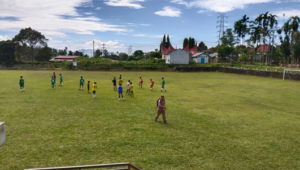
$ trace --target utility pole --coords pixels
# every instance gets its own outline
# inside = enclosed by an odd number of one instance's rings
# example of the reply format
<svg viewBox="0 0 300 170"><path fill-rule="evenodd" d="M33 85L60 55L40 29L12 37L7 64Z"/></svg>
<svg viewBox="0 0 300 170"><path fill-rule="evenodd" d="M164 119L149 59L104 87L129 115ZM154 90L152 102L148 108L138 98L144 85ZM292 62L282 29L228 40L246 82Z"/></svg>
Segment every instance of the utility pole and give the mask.
<svg viewBox="0 0 300 170"><path fill-rule="evenodd" d="M218 13L221 14L217 17L218 19L217 24L217 28L219 28L218 34L219 32L218 39L218 45L220 45L220 38L222 38L224 34L225 28L224 30L225 26L225 23L227 23L227 21L225 21L225 18L229 18L224 14L226 13Z"/></svg>
<svg viewBox="0 0 300 170"><path fill-rule="evenodd" d="M106 48L105 47L106 44L103 42L102 47L102 53L103 57L105 54L104 53Z"/></svg>
<svg viewBox="0 0 300 170"><path fill-rule="evenodd" d="M132 48L131 44L128 48L128 55L129 57L132 53Z"/></svg>

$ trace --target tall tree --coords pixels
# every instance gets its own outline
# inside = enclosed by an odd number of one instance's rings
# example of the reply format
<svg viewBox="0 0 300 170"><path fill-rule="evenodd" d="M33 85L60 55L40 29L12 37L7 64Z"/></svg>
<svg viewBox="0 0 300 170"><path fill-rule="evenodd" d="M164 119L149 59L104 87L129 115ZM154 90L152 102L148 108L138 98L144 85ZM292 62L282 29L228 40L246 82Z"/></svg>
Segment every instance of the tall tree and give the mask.
<svg viewBox="0 0 300 170"><path fill-rule="evenodd" d="M235 38L233 31L232 33L232 29L227 29L224 33L222 37L221 36L222 45L229 46L235 46L233 45L237 44L236 37Z"/></svg>
<svg viewBox="0 0 300 170"><path fill-rule="evenodd" d="M142 50L137 50L132 54L136 57L138 56L143 57L144 53Z"/></svg>
<svg viewBox="0 0 300 170"><path fill-rule="evenodd" d="M97 49L95 52L95 58L97 58L101 57L102 53L100 49Z"/></svg>
<svg viewBox="0 0 300 170"><path fill-rule="evenodd" d="M46 39L46 37L39 32L35 30L34 30L29 27L30 28L21 29L18 35L17 35L13 38L13 42L19 45L23 46L23 44L26 44L29 48L30 46L30 53L32 64L33 66L33 61L36 55L35 48L40 46L41 47L46 46L47 44L48 39Z"/></svg>
<svg viewBox="0 0 300 170"><path fill-rule="evenodd" d="M189 38L189 49L193 48L195 44L195 39L190 37Z"/></svg>
<svg viewBox="0 0 300 170"><path fill-rule="evenodd" d="M207 47L204 42L201 41L198 46L198 52L201 52L207 50Z"/></svg>
<svg viewBox="0 0 300 170"><path fill-rule="evenodd" d="M185 38L183 42L183 49L186 47L189 42L189 39L187 38Z"/></svg>
<svg viewBox="0 0 300 170"><path fill-rule="evenodd" d="M294 50L295 45L297 40L297 34L300 22L300 18L297 16L293 16L284 24L283 29L286 37L287 36L288 36L290 41L290 46L293 58L292 61L294 62L295 57Z"/></svg>
<svg viewBox="0 0 300 170"><path fill-rule="evenodd" d="M73 53L70 49L68 53L69 56L73 56Z"/></svg>
<svg viewBox="0 0 300 170"><path fill-rule="evenodd" d="M170 45L170 42L169 35L167 35L167 39L164 45L165 45L165 47L169 49Z"/></svg>
<svg viewBox="0 0 300 170"><path fill-rule="evenodd" d="M245 14L243 17L243 18L235 22L234 27L234 33L236 33L238 37L242 39L243 40L247 34L248 30L247 22L248 24L249 22L249 16L248 18ZM243 42L242 40L241 42Z"/></svg>
<svg viewBox="0 0 300 170"><path fill-rule="evenodd" d="M50 48L46 45L45 47L38 49L37 55L36 58L37 61L49 61L51 59L52 51L51 53L51 48Z"/></svg>
<svg viewBox="0 0 300 170"><path fill-rule="evenodd" d="M13 42L9 40L5 41L0 41L0 62L2 62L6 64L7 65L13 64L15 60L15 47Z"/></svg>

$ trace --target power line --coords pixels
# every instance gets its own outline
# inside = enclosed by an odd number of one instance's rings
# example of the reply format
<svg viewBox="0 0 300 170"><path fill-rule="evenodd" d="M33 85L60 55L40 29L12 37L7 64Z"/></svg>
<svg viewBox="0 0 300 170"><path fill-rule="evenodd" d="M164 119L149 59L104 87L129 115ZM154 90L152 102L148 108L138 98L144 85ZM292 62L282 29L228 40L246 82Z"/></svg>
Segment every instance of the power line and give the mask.
<svg viewBox="0 0 300 170"><path fill-rule="evenodd" d="M218 39L218 45L220 45L220 38L223 36L225 28L225 23L227 23L227 21L225 21L225 18L229 18L224 14L226 13L220 13L220 15L216 18L218 18L217 25L218 23L217 28L219 28L218 34L219 32Z"/></svg>

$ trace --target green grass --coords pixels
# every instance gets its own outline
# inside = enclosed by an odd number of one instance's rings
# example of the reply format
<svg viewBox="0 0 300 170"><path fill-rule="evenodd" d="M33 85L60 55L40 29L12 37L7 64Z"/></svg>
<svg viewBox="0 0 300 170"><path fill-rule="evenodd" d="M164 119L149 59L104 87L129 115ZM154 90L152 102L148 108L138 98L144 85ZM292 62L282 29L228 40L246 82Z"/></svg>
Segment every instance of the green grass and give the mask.
<svg viewBox="0 0 300 170"><path fill-rule="evenodd" d="M7 134L7 142L0 149L0 170L17 170L29 168L67 166L125 162L129 162L145 170L159 169L183 170L214 169L300 169L300 83L296 81L284 81L277 79L221 73L127 72L92 72L70 71L56 71L57 74L62 73L64 77L64 87L57 86L52 91L50 87L50 76L53 71L0 71L0 121L6 122ZM113 89L111 81L114 76L118 78L121 73L125 81L129 79L134 82L135 99L126 96L124 101L119 101L117 94ZM156 111L156 101L162 93L166 99L168 125L163 124L161 116L158 122L154 122ZM92 99L92 95L78 89L80 75L93 82L97 80L98 86L96 99ZM20 92L18 84L20 74L24 76L26 92ZM166 80L167 92L160 92L160 84L162 75ZM141 75L144 79L144 88L140 89L137 84ZM155 83L154 91L149 91L150 78L154 79Z"/></svg>

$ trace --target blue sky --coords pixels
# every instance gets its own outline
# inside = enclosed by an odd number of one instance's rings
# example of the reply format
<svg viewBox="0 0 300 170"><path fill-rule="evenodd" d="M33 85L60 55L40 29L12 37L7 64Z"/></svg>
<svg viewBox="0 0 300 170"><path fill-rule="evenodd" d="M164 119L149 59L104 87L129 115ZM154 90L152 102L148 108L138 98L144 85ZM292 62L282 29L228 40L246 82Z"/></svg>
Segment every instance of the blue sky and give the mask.
<svg viewBox="0 0 300 170"><path fill-rule="evenodd" d="M217 17L221 11L227 15L227 28L232 28L235 21L242 18L245 14L253 19L258 15L268 11L274 14L278 15L279 25L291 16L300 15L300 0L63 0L0 0L0 40L12 39L19 32L20 28L30 27L43 33L49 40L48 45L62 50L65 46L72 50L87 49L92 49L92 42L94 39L96 48L100 47L104 42L108 51L117 52L127 52L127 46L132 45L132 51L140 49L147 52L158 48L163 34L169 34L172 43L174 47L182 48L182 42L185 37L194 37L197 42L203 41L209 47L217 45Z"/></svg>

